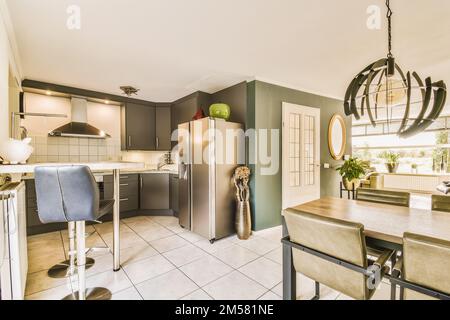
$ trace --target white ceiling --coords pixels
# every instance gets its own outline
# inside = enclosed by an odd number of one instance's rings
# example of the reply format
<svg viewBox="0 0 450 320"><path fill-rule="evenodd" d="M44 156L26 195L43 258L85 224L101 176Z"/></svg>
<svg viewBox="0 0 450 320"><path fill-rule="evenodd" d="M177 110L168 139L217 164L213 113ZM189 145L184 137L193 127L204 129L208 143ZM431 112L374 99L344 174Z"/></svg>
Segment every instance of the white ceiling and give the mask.
<svg viewBox="0 0 450 320"><path fill-rule="evenodd" d="M25 78L118 94L120 85L132 85L142 89L138 98L156 101L172 101L197 90L213 92L243 80L258 79L328 96L343 98L345 90L353 76L371 62L386 55L386 25L384 20L380 31L371 31L366 27L367 7L374 4L381 5L383 18L385 13L384 0L135 0L7 0L15 31ZM391 0L394 13L394 54L404 70L416 70L424 77L432 76L433 80L446 80L450 85L450 0ZM77 3L81 8L82 27L80 31L70 31L66 28L67 6Z"/></svg>

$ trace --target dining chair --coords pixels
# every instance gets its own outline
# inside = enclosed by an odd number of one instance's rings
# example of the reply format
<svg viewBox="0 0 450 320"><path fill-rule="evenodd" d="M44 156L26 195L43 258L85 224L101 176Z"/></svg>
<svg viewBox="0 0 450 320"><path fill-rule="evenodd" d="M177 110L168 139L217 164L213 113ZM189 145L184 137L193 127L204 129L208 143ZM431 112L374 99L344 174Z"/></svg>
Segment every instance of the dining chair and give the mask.
<svg viewBox="0 0 450 320"><path fill-rule="evenodd" d="M284 245L292 247L294 270L315 281L316 285L316 295L313 299L320 299L320 283L355 299L362 300L369 300L376 291L378 282L372 283L370 277L377 273L379 282L389 269L386 264L394 252L392 250L380 251L372 249L366 246L364 231L364 225L302 212L292 209L284 210L284 215L289 235L289 240L283 240ZM369 259L371 256L375 260Z"/></svg>
<svg viewBox="0 0 450 320"><path fill-rule="evenodd" d="M448 212L450 212L450 196L438 195L432 195L432 210Z"/></svg>
<svg viewBox="0 0 450 320"><path fill-rule="evenodd" d="M356 199L362 201L387 204L406 207L409 207L410 203L410 193L406 192L395 191L389 190L380 189L358 188L356 194Z"/></svg>
<svg viewBox="0 0 450 320"><path fill-rule="evenodd" d="M421 235L410 233L405 233L403 239L403 256L397 262L393 270L391 280L391 293L394 297L396 293L396 287L400 286L400 300L427 300L431 299L450 300L450 272L447 271L450 264L450 241L446 241Z"/></svg>

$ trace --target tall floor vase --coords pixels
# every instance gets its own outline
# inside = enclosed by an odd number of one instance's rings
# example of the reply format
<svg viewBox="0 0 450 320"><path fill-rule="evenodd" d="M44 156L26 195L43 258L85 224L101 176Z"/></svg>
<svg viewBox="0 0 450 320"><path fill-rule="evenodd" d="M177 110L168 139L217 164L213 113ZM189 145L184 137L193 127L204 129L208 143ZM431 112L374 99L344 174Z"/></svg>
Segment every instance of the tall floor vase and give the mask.
<svg viewBox="0 0 450 320"><path fill-rule="evenodd" d="M250 203L247 201L237 201L237 205L235 225L238 238L241 240L248 240L252 234L251 227L251 216Z"/></svg>

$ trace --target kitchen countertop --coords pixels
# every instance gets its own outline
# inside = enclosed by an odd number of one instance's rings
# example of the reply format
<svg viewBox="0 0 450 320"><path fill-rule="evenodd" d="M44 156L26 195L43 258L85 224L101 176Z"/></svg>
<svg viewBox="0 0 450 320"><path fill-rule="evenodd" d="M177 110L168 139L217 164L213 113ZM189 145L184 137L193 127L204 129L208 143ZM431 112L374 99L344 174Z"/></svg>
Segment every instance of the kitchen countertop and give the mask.
<svg viewBox="0 0 450 320"><path fill-rule="evenodd" d="M146 168L142 168L144 169L130 169L120 170L121 174L161 174L178 175L178 171L170 170L161 170ZM111 171L107 171L101 170L103 171L93 171L94 176L99 177L108 176L113 174L113 172ZM34 178L34 174L32 173L28 173L22 176L22 180L33 180Z"/></svg>
<svg viewBox="0 0 450 320"><path fill-rule="evenodd" d="M125 162L105 162L91 162L69 163L38 163L18 165L0 165L0 174L21 174L34 173L35 168L41 166L69 166L80 165L87 166L93 171L101 171L124 170L136 170L145 169L145 163Z"/></svg>
<svg viewBox="0 0 450 320"><path fill-rule="evenodd" d="M34 169L38 166L59 166L82 165L86 165L90 167L93 172L94 176L99 177L112 175L114 168L120 167L121 174L161 174L178 175L178 171L174 170L173 166L169 169L163 170L165 169L159 170L154 167L149 167L142 163L124 162L92 162L88 163L37 163L21 165L0 165L0 174L22 174L21 180L30 180L34 179Z"/></svg>

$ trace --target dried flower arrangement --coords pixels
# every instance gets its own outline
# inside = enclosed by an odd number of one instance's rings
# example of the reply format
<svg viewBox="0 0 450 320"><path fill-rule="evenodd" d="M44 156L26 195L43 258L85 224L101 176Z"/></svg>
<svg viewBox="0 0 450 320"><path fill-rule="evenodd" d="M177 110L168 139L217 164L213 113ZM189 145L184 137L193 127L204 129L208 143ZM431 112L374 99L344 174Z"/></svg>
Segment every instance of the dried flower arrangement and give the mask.
<svg viewBox="0 0 450 320"><path fill-rule="evenodd" d="M249 181L251 173L250 169L249 168L245 166L241 166L236 169L234 175L234 181L236 188L236 195L237 201L241 202L245 201L249 201L250 196L249 187Z"/></svg>

